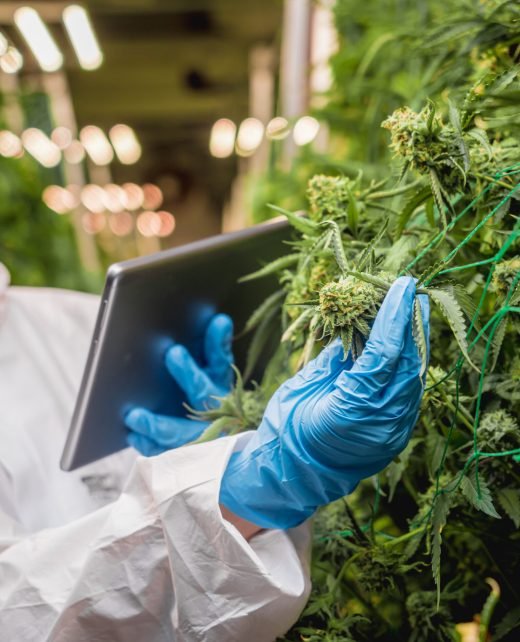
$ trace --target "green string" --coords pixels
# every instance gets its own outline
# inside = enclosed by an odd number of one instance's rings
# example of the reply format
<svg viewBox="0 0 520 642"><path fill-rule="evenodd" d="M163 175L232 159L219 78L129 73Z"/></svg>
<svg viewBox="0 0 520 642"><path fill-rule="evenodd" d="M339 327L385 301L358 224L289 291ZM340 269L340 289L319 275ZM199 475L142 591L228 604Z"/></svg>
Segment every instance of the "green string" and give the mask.
<svg viewBox="0 0 520 642"><path fill-rule="evenodd" d="M436 483L434 495L428 512L419 522L419 526L430 520L437 497L442 494L454 492L458 489L470 467L474 464L477 487L477 496L481 499L478 464L482 458L512 457L514 461L520 461L520 448L493 453L480 451L478 447L478 429L486 370L494 336L500 324L509 313L520 313L520 307L508 305L520 280L519 272L512 282L502 308L497 312L492 317L479 332L468 347L468 352L472 351L485 334L490 329L489 335L486 339L485 351L479 379L473 428L473 452L458 475L454 483L452 482L445 488L440 488L440 480L456 426L460 408L460 382L464 357L460 354L455 365L442 379L425 389L430 390L440 385L455 373L455 408L445 441L440 463L436 472ZM504 256L514 242L520 235L520 219L509 234L505 242L492 258L460 266L446 268L435 274L427 281L426 286L437 276L449 273L486 265L491 266L478 304L467 332L467 339L469 340L486 299L496 265ZM451 230L502 178L520 173L520 163L516 163L496 173L491 182L450 222L446 228L437 234L419 254L401 271L400 276L407 273L432 249L445 238L447 232ZM518 182L500 201L466 236L442 261L440 265L447 265L458 253L497 212L503 205L509 201L520 187ZM373 514L368 523L360 527L363 533L370 530L379 506L380 491L378 478ZM321 539L327 540L334 536L351 537L355 534L352 530L339 531ZM378 535L391 536L378 531Z"/></svg>

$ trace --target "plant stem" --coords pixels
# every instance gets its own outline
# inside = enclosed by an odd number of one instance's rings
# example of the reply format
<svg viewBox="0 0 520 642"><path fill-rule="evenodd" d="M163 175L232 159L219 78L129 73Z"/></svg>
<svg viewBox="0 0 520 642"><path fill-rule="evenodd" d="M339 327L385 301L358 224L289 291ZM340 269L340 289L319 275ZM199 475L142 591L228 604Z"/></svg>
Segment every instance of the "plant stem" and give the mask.
<svg viewBox="0 0 520 642"><path fill-rule="evenodd" d="M366 196L366 200L379 200L396 196L407 192L416 187L423 182L422 178L401 187L390 190L375 192L371 193Z"/></svg>

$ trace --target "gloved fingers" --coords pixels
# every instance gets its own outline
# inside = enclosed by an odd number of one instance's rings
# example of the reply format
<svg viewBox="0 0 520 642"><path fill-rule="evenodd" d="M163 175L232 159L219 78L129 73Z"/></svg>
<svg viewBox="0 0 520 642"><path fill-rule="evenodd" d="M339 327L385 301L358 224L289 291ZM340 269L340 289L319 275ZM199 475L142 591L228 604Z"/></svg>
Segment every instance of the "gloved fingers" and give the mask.
<svg viewBox="0 0 520 642"><path fill-rule="evenodd" d="M331 376L335 377L340 370L351 366L352 362L350 354L345 362L343 347L340 339L338 337L322 350L317 357L310 361L298 372L290 379L283 384L282 388L302 390L308 384L315 386L319 380L327 381Z"/></svg>
<svg viewBox="0 0 520 642"><path fill-rule="evenodd" d="M204 352L207 364L206 372L215 384L227 390L231 389L233 378L233 374L232 365L234 361L232 350L233 328L233 321L227 314L217 314L212 319L209 324L205 334L204 347Z"/></svg>
<svg viewBox="0 0 520 642"><path fill-rule="evenodd" d="M136 450L142 455L146 457L154 456L163 453L165 449L152 440L145 436L131 431L127 436L127 444Z"/></svg>
<svg viewBox="0 0 520 642"><path fill-rule="evenodd" d="M365 397L369 399L375 394L380 393L390 379L398 363L404 344L406 332L410 331L415 291L415 281L409 277L400 277L394 283L388 292L376 317L369 337L362 353L349 371L342 371L336 381L336 387L343 392Z"/></svg>
<svg viewBox="0 0 520 642"><path fill-rule="evenodd" d="M185 418L164 416L156 414L142 408L133 408L125 417L125 425L132 431L143 436L161 446L163 450L179 447L196 439L200 436L209 423L205 422L193 420Z"/></svg>
<svg viewBox="0 0 520 642"><path fill-rule="evenodd" d="M210 399L216 396L222 396L222 390L219 390L215 384L199 365L195 361L187 349L180 344L176 344L167 351L165 358L166 365L169 372L186 395L189 405L197 410L202 410L206 408Z"/></svg>
<svg viewBox="0 0 520 642"><path fill-rule="evenodd" d="M426 342L427 351L426 366L426 370L429 364L430 352L430 303L428 295L422 294L417 296L417 299L420 305L424 334ZM425 370L423 384L426 376L426 371Z"/></svg>

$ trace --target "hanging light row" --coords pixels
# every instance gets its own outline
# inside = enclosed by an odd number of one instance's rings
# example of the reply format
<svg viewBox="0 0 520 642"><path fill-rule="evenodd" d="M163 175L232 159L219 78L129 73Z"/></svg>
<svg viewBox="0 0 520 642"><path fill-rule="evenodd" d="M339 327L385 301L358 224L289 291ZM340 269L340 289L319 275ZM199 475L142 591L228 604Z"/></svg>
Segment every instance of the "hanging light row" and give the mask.
<svg viewBox="0 0 520 642"><path fill-rule="evenodd" d="M299 118L292 128L287 118L278 116L270 120L266 126L258 119L250 117L243 120L238 128L232 120L225 118L218 119L212 127L209 146L210 152L215 158L227 158L234 152L243 157L251 156L260 146L264 138L271 140L281 140L287 138L291 133L295 144L301 146L309 144L316 138L320 128L320 124L314 117L306 116Z"/></svg>
<svg viewBox="0 0 520 642"><path fill-rule="evenodd" d="M98 127L91 125L85 127L80 131L79 140L74 139L72 132L67 127L58 127L54 129L49 137L43 131L36 128L28 128L19 136L7 130L0 131L0 155L7 157L21 157L26 151L45 167L55 167L60 163L63 157L68 163L75 164L81 163L87 154L96 165L108 165L114 160L114 153L122 164L128 165L136 163L141 156L142 151L141 146L133 129L125 124L117 124L110 129L108 136Z"/></svg>
<svg viewBox="0 0 520 642"><path fill-rule="evenodd" d="M14 13L14 22L42 70L46 72L55 72L63 66L64 57L47 26L35 8L25 6L17 9ZM76 5L70 5L65 8L62 14L63 23L81 68L88 70L96 69L103 63L103 54L101 50L87 12L83 7ZM0 68L7 73L17 73L23 67L23 56L17 48L10 44L4 35L0 32Z"/></svg>
<svg viewBox="0 0 520 642"><path fill-rule="evenodd" d="M67 214L79 208L86 210L82 216L82 225L88 234L97 234L107 227L118 236L128 235L136 228L139 233L146 237L166 237L173 233L175 226L175 217L169 212L159 209L163 202L163 193L157 185L150 183L140 186L134 183L126 183L120 186L116 184L108 184L103 187L96 184L89 184L82 187L75 185L64 187L53 185L47 187L42 194L42 199L47 206L58 214Z"/></svg>

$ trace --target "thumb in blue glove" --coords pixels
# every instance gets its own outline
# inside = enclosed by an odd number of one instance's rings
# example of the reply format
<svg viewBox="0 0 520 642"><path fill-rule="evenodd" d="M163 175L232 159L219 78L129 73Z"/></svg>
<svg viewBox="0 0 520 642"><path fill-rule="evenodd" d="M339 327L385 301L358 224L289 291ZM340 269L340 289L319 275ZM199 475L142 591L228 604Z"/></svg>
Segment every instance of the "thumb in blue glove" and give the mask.
<svg viewBox="0 0 520 642"><path fill-rule="evenodd" d="M198 365L186 348L179 344L173 345L165 354L165 364L169 373L186 395L188 405L197 411L212 407L219 403L216 397L223 397L231 390L233 379L233 356L232 351L233 323L230 317L224 314L219 314L214 316L208 325L204 340L205 368ZM167 450L181 446L198 438L208 425L208 422L198 421L182 417L172 417L155 414L144 408L134 408L125 416L125 424L130 431L126 441L143 455L150 456L159 454Z"/></svg>
<svg viewBox="0 0 520 642"><path fill-rule="evenodd" d="M407 444L416 421L423 391L423 382L420 376L421 360L412 335L412 314L415 296L415 284L412 278L402 277L397 280L389 291L376 318L364 351L355 363L349 358L344 362L341 342L335 341L301 371L281 386L269 402L261 424L242 451L232 456L223 477L219 501L234 514L264 528L289 528L297 525L313 514L318 506L328 503L353 491L359 481L382 470ZM429 308L427 296L421 295L419 299L425 327L425 337L429 341Z"/></svg>

